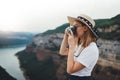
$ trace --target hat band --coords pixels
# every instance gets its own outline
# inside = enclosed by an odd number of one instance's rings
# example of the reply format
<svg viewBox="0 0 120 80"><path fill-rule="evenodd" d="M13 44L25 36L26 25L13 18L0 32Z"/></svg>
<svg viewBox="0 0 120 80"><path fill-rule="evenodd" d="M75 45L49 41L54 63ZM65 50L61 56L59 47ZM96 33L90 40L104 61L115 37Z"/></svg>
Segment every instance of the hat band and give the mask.
<svg viewBox="0 0 120 80"><path fill-rule="evenodd" d="M79 16L76 18L83 20L92 28L93 28L93 25L90 23L92 22L90 22L86 19L83 17Z"/></svg>
<svg viewBox="0 0 120 80"><path fill-rule="evenodd" d="M92 27L94 26L90 23L92 22L90 22L86 19L84 17L78 16L77 18L85 21L91 28L96 35L95 35L98 39L98 30L95 28Z"/></svg>

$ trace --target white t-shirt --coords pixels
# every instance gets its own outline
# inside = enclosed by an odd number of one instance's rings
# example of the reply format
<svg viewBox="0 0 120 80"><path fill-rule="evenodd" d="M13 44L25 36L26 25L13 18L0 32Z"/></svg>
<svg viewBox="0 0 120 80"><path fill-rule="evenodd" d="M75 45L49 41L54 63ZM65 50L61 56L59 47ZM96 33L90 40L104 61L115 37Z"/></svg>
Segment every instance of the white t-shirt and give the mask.
<svg viewBox="0 0 120 80"><path fill-rule="evenodd" d="M91 42L90 45L89 45L85 48L84 48L78 57L75 56L79 54L78 53L81 47L81 45L77 46L76 47L74 55L74 61L78 61L79 62L85 66L86 67L81 70L73 73L71 73L71 75L82 76L91 76L91 73L94 67L97 62L99 55L99 51L97 46L95 42Z"/></svg>

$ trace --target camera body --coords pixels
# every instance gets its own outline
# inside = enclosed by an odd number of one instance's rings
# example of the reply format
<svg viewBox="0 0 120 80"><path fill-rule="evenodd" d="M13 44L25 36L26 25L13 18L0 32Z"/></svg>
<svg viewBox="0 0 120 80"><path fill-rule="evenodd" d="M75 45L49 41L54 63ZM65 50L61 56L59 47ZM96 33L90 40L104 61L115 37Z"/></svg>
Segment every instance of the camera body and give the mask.
<svg viewBox="0 0 120 80"><path fill-rule="evenodd" d="M76 26L71 26L67 28L68 33L71 35L70 29L72 31L74 35L77 35L76 28L77 30Z"/></svg>

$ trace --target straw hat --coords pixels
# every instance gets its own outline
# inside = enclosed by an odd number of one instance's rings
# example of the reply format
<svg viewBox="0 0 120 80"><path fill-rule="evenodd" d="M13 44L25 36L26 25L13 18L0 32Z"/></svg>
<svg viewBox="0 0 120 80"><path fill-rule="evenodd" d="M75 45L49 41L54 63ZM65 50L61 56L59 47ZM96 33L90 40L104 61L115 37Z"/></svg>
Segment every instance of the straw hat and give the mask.
<svg viewBox="0 0 120 80"><path fill-rule="evenodd" d="M82 14L80 15L76 18L74 17L68 16L68 20L71 26L75 25L74 24L74 21L77 20L78 20L87 25L93 33L94 34L96 38L98 38L97 31L95 27L95 21L90 17L86 15Z"/></svg>

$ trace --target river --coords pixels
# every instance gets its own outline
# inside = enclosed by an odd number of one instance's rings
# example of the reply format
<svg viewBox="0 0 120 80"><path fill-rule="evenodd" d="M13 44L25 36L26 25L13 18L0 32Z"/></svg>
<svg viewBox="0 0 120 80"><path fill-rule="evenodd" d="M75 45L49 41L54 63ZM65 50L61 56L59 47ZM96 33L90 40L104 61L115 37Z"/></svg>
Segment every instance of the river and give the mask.
<svg viewBox="0 0 120 80"><path fill-rule="evenodd" d="M23 76L22 72L19 67L19 63L17 57L15 55L17 52L22 50L25 49L25 45L20 45L22 46L15 46L4 48L0 48L0 65L5 69L6 69L7 72L12 76L18 80L25 80L24 76Z"/></svg>

